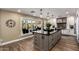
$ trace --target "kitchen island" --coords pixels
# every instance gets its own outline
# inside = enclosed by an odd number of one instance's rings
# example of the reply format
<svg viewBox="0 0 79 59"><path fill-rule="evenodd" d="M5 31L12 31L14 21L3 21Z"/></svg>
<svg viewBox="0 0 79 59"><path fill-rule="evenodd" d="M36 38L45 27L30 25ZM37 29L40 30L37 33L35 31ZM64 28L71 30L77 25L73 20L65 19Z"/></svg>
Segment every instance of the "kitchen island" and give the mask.
<svg viewBox="0 0 79 59"><path fill-rule="evenodd" d="M52 49L57 43L61 38L61 30L55 30L51 32L50 33L48 36L47 31L42 32L40 31L34 31L33 35L34 34L33 40L34 38L34 48L36 48L40 50L41 51L48 51Z"/></svg>

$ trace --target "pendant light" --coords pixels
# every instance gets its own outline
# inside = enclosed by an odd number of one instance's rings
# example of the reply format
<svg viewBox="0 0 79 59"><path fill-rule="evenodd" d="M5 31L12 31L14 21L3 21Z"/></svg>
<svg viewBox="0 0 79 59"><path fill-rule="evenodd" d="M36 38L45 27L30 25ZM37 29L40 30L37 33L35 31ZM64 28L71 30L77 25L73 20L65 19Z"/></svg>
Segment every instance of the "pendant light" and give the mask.
<svg viewBox="0 0 79 59"><path fill-rule="evenodd" d="M47 12L47 19L49 19L49 12Z"/></svg>
<svg viewBox="0 0 79 59"><path fill-rule="evenodd" d="M43 16L42 13L42 9L40 9L40 18L44 17Z"/></svg>

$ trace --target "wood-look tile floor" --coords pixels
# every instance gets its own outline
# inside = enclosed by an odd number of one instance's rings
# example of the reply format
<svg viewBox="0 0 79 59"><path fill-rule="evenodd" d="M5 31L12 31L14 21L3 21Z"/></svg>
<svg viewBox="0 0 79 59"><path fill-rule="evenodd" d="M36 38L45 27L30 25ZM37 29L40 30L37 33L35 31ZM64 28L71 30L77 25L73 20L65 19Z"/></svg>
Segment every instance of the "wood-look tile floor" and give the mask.
<svg viewBox="0 0 79 59"><path fill-rule="evenodd" d="M75 37L69 36L62 36L62 39L58 42L54 48L52 48L52 51L79 51L79 47L77 42L76 41Z"/></svg>
<svg viewBox="0 0 79 59"><path fill-rule="evenodd" d="M79 51L79 47L75 39L75 37L69 36L62 36L61 40L54 46L56 47L53 47L51 51ZM33 39L31 38L32 39L28 39L20 43L20 50L25 51L39 51L33 47Z"/></svg>

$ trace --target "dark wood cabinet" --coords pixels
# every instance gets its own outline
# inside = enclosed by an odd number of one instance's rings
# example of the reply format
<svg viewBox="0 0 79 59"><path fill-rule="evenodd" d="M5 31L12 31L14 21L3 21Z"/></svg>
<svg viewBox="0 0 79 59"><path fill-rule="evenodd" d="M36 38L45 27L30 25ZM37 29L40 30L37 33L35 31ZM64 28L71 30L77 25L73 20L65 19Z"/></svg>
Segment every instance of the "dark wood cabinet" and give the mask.
<svg viewBox="0 0 79 59"><path fill-rule="evenodd" d="M61 18L57 18L57 27L62 29L66 29L67 17L63 17Z"/></svg>

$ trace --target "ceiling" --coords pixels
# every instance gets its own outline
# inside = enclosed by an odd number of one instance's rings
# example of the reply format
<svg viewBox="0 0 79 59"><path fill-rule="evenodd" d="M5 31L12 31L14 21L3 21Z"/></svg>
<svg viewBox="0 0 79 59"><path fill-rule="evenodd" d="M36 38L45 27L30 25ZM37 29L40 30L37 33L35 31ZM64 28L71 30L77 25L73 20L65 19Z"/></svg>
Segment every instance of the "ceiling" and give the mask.
<svg viewBox="0 0 79 59"><path fill-rule="evenodd" d="M71 16L75 16L77 11L77 8L44 8L43 7L41 12L40 10L41 8L3 8L1 9L6 10L16 12L22 13L34 16L40 17L40 13L42 13L42 18L47 18L47 12L48 14L49 12L48 16L51 18L52 17L65 17L69 15Z"/></svg>

